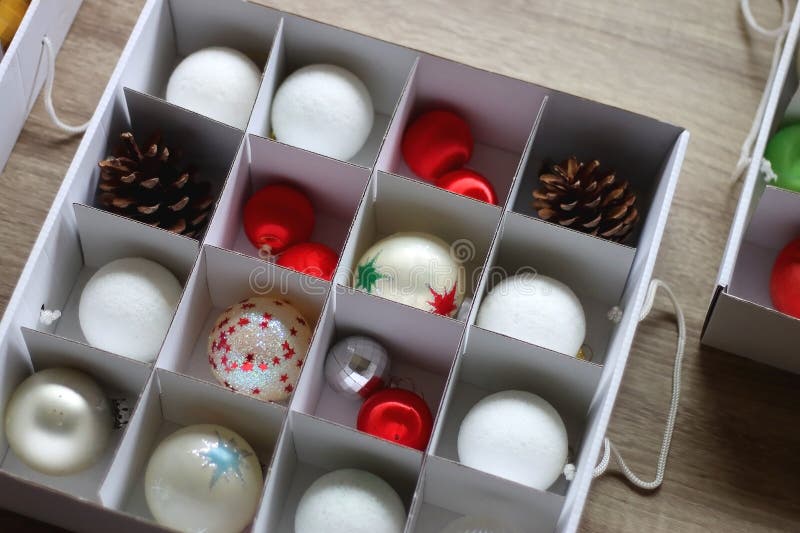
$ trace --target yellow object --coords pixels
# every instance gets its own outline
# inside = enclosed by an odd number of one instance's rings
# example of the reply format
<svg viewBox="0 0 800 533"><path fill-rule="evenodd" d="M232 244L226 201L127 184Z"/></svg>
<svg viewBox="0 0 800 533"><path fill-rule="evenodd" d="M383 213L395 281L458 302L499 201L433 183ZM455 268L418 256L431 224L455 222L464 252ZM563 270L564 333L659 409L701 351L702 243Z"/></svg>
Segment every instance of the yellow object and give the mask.
<svg viewBox="0 0 800 533"><path fill-rule="evenodd" d="M5 51L10 43L21 23L29 4L29 0L0 0L0 43Z"/></svg>

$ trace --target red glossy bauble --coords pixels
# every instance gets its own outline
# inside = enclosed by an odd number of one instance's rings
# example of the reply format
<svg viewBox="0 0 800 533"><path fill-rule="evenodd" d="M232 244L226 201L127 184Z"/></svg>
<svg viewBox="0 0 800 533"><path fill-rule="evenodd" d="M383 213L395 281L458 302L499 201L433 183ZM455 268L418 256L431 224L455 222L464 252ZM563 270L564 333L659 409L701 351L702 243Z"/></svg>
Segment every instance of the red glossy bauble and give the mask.
<svg viewBox="0 0 800 533"><path fill-rule="evenodd" d="M305 274L331 281L334 272L338 261L338 256L336 252L329 247L323 244L314 242L304 242L290 247L278 256L276 263L281 266L292 269Z"/></svg>
<svg viewBox="0 0 800 533"><path fill-rule="evenodd" d="M429 181L434 181L445 173L462 167L472 156L474 142L467 122L457 114L444 110L434 110L422 114L409 125L405 132L402 143L402 153L409 168L420 177Z"/></svg>
<svg viewBox="0 0 800 533"><path fill-rule="evenodd" d="M800 319L800 238L797 238L784 247L778 256L773 267L770 282L770 292L773 303L776 309L781 312Z"/></svg>
<svg viewBox="0 0 800 533"><path fill-rule="evenodd" d="M496 193L493 186L485 177L470 169L463 168L446 173L435 182L437 186L455 193L469 197L495 205L498 204Z"/></svg>
<svg viewBox="0 0 800 533"><path fill-rule="evenodd" d="M369 397L362 406L359 412L357 422L357 428L362 431L378 437L420 450L425 450L430 439L433 426L433 418L427 404L419 395L407 390L395 388L390 388L378 391Z"/></svg>
<svg viewBox="0 0 800 533"><path fill-rule="evenodd" d="M243 222L245 232L248 238L255 247L273 254L280 253L293 244L306 241L310 238L314 224L314 213L310 201L301 191L286 185L269 185L256 192L247 202L244 209Z"/></svg>

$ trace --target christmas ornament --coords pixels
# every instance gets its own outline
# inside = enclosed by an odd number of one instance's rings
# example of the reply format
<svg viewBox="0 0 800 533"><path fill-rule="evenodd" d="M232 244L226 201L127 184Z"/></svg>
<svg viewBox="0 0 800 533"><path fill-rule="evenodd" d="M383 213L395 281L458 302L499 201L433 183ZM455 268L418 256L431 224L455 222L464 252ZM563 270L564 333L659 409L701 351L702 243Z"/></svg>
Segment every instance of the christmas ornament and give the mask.
<svg viewBox="0 0 800 533"><path fill-rule="evenodd" d="M140 257L117 259L100 268L91 278L84 288L79 302L79 320L81 329L88 343L94 347L145 362L152 362L156 358L171 322L182 291L181 283L170 271L157 263Z"/></svg>
<svg viewBox="0 0 800 533"><path fill-rule="evenodd" d="M770 139L763 155L770 163L773 171L778 176L775 184L779 187L800 193L800 124L793 124L780 130Z"/></svg>
<svg viewBox="0 0 800 533"><path fill-rule="evenodd" d="M103 455L115 422L111 405L100 386L85 373L66 368L50 368L36 373L26 379L15 389L8 402L5 414L5 433L10 447L19 459L31 468L42 473L55 476L70 475L84 470L93 464Z"/></svg>
<svg viewBox="0 0 800 533"><path fill-rule="evenodd" d="M2 0L0 3L0 46L3 50L7 50L13 38L23 19L28 7L29 0Z"/></svg>
<svg viewBox="0 0 800 533"><path fill-rule="evenodd" d="M261 70L245 55L239 51L224 47L209 47L190 54L177 66L170 76L166 91L166 101L242 130L246 128L261 82Z"/></svg>
<svg viewBox="0 0 800 533"><path fill-rule="evenodd" d="M441 533L518 533L517 530L507 525L502 522L488 517L470 516L464 516L449 523Z"/></svg>
<svg viewBox="0 0 800 533"><path fill-rule="evenodd" d="M141 149L131 132L123 132L120 136L121 141L113 155L98 163L101 171L97 192L98 205L111 212L151 225L191 237L199 236L206 224L214 202L209 182L196 182L195 171L181 162L181 157L166 146L159 131L152 135Z"/></svg>
<svg viewBox="0 0 800 533"><path fill-rule="evenodd" d="M304 493L297 507L294 524L294 533L403 533L406 521L406 513L402 500L393 488L378 476L362 470L350 469L342 469L325 474L316 480Z"/></svg>
<svg viewBox="0 0 800 533"><path fill-rule="evenodd" d="M265 296L254 296L229 307L218 318L210 333L208 343L208 354L212 372L220 383L233 390L254 396L263 400L280 401L288 398L296 386L302 365L308 351L311 335L311 329L307 320L286 300Z"/></svg>
<svg viewBox="0 0 800 533"><path fill-rule="evenodd" d="M272 128L278 141L337 159L350 160L359 152L366 142L372 129L374 118L373 104L369 92L363 82L348 70L329 64L315 64L301 68L290 75L279 87L274 97L271 114Z"/></svg>
<svg viewBox="0 0 800 533"><path fill-rule="evenodd" d="M407 127L402 142L402 153L408 167L421 178L432 182L446 173L461 168L471 158L474 146L474 142L468 123L457 114L446 110L438 109L424 113L418 117Z"/></svg>
<svg viewBox="0 0 800 533"><path fill-rule="evenodd" d="M420 450L425 450L430 439L433 427L433 417L425 401L418 395L411 391L395 388L389 388L373 393L362 405L358 413L357 424L358 430L368 433L377 437Z"/></svg>
<svg viewBox="0 0 800 533"><path fill-rule="evenodd" d="M378 390L386 386L388 382L390 369L390 359L385 348L373 339L363 336L349 336L336 343L329 351L326 358L324 370L328 385L334 390L352 398L366 398Z"/></svg>
<svg viewBox="0 0 800 533"><path fill-rule="evenodd" d="M358 263L354 278L355 288L427 311L446 316L455 316L465 294L465 270L446 243L438 237L423 232L401 232L382 239L367 250Z"/></svg>
<svg viewBox="0 0 800 533"><path fill-rule="evenodd" d="M557 411L546 401L537 395L522 391L504 391L487 396L470 409L460 426L457 443L459 461L466 465L541 490L546 490L560 477L567 462L568 440L565 426Z"/></svg>
<svg viewBox="0 0 800 533"><path fill-rule="evenodd" d="M770 293L773 304L778 311L800 319L800 237L785 246L778 255L773 267L770 280Z"/></svg>
<svg viewBox="0 0 800 533"><path fill-rule="evenodd" d="M268 185L258 191L248 199L244 209L243 222L245 233L253 246L272 254L279 254L292 245L309 240L314 226L314 211L308 198L300 191L287 185Z"/></svg>
<svg viewBox="0 0 800 533"><path fill-rule="evenodd" d="M472 170L464 168L448 172L436 180L436 185L441 188L494 205L498 204L497 196L493 187L489 181L483 176Z"/></svg>
<svg viewBox="0 0 800 533"><path fill-rule="evenodd" d="M187 532L239 533L250 523L257 509L263 484L262 470L257 457L251 446L238 434L222 426L210 424L186 426L171 434L158 445L148 463L145 474L145 494L148 507L157 522L169 528Z"/></svg>
<svg viewBox="0 0 800 533"><path fill-rule="evenodd" d="M636 195L631 189L627 180L618 180L614 171L601 171L599 161L595 160L581 164L574 156L559 164L553 165L550 171L540 175L538 187L533 192L533 206L540 218L544 220L552 221L566 227L618 242L622 241L629 235L639 218L636 206Z"/></svg>
<svg viewBox="0 0 800 533"><path fill-rule="evenodd" d="M577 355L584 341L586 333L585 315L580 301L571 289L563 283L547 276L536 274L520 274L506 279L497 284L483 299L475 322L479 327L519 339L532 344L571 356Z"/></svg>
<svg viewBox="0 0 800 533"><path fill-rule="evenodd" d="M324 244L313 242L304 242L292 246L280 254L276 262L279 265L312 276L331 281L338 262L338 254L332 249Z"/></svg>

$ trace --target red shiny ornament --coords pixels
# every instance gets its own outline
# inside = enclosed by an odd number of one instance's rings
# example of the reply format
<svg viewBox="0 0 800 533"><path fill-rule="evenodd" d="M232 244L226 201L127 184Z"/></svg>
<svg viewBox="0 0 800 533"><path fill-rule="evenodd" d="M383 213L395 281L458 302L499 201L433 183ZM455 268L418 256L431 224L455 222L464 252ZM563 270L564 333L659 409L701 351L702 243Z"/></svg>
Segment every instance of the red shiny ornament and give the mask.
<svg viewBox="0 0 800 533"><path fill-rule="evenodd" d="M313 242L304 242L290 247L278 256L276 263L281 266L292 269L305 274L331 281L334 272L338 261L338 256L334 250L324 244Z"/></svg>
<svg viewBox="0 0 800 533"><path fill-rule="evenodd" d="M310 239L314 224L314 213L310 202L304 194L295 188L285 185L270 185L261 189L248 199L244 209L243 220L244 229L248 238L256 248L263 249L273 254L280 253L293 244Z"/></svg>
<svg viewBox="0 0 800 533"><path fill-rule="evenodd" d="M424 450L429 442L433 427L433 418L427 404L419 395L407 390L395 388L387 388L379 391L370 396L363 404L359 412L357 422L357 428L362 431L378 437L420 450Z"/></svg>
<svg viewBox="0 0 800 533"><path fill-rule="evenodd" d="M784 247L779 254L772 269L770 284L770 292L773 304L778 311L800 319L800 238L797 238Z"/></svg>
<svg viewBox="0 0 800 533"><path fill-rule="evenodd" d="M498 205L497 196L493 186L485 177L470 169L463 168L446 173L435 182L437 186L455 193L476 199L494 205Z"/></svg>
<svg viewBox="0 0 800 533"><path fill-rule="evenodd" d="M434 181L445 173L462 167L472 156L474 143L469 126L465 120L453 112L442 110L434 110L422 114L407 127L402 142L402 153L409 168L420 177L429 181Z"/></svg>

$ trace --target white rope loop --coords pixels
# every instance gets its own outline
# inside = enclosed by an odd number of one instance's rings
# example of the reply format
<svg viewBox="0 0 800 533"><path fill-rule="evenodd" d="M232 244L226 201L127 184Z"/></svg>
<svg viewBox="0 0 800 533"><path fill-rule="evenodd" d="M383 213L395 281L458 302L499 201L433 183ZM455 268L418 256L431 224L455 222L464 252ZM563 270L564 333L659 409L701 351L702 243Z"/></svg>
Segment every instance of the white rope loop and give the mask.
<svg viewBox="0 0 800 533"><path fill-rule="evenodd" d="M645 481L632 472L625 462L617 449L608 438L604 438L602 458L594 470L593 477L597 478L605 473L609 465L612 456L626 479L637 487L646 490L655 490L662 484L672 439L680 401L681 375L686 339L686 327L684 313L673 292L667 284L658 279L653 279L650 284L640 321L645 319L651 312L658 289L663 288L673 307L676 318L678 335L674 363L671 401L658 460L655 478L651 481Z"/></svg>
<svg viewBox="0 0 800 533"><path fill-rule="evenodd" d="M769 93L768 89L772 86L776 73L784 40L790 24L788 0L781 0L782 17L781 23L778 27L770 29L765 28L758 23L752 13L749 0L740 0L740 7L746 23L755 32L765 37L776 39L769 73L763 94L750 129L742 145L736 165L730 177L732 183L737 182L752 160L751 156L757 134L763 118Z"/></svg>
<svg viewBox="0 0 800 533"><path fill-rule="evenodd" d="M52 122L60 129L68 133L73 134L83 133L88 128L90 121L80 125L71 125L62 121L58 116L53 103L53 88L55 80L55 55L53 46L48 36L45 35L42 40L44 50L47 62L47 74L45 80L45 89L44 102L45 108Z"/></svg>

